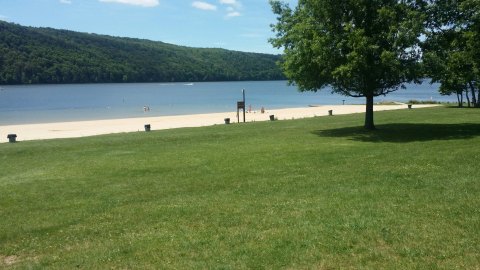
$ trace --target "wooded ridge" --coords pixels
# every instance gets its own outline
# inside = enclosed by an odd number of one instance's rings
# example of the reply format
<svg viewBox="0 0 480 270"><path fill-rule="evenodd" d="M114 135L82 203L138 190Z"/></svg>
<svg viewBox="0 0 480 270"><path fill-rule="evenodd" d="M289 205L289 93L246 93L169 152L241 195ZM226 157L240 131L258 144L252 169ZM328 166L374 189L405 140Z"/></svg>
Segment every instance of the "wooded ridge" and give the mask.
<svg viewBox="0 0 480 270"><path fill-rule="evenodd" d="M275 63L281 59L281 55L274 55L233 51L213 48L194 48L174 45L161 42L140 39L116 37L47 28L26 27L15 24L0 21L0 84L81 83L155 82L224 81L255 80L277 80L286 79Z"/></svg>

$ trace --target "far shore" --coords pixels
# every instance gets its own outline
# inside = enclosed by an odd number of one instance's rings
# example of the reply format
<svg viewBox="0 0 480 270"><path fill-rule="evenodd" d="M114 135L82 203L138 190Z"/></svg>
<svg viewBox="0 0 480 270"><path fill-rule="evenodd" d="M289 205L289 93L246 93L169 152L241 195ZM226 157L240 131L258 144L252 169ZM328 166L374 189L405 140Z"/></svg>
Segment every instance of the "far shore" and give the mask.
<svg viewBox="0 0 480 270"><path fill-rule="evenodd" d="M62 138L72 138L116 133L137 132L145 132L145 125L149 124L152 130L158 130L188 127L195 127L225 124L225 118L230 118L230 123L233 124L237 123L237 116L236 111L232 112L171 116L149 117L120 119L49 123L33 124L10 125L0 126L0 143L8 142L7 134L17 134L17 141L38 140ZM246 122L265 121L269 121L272 114L276 120L284 120L304 118L329 115L330 109L333 115L360 113L365 112L365 105L321 105L313 107L267 110L263 113L256 111L246 112ZM373 110L377 111L407 109L407 104L400 104L398 105L375 105ZM436 106L439 105L413 105L413 108L420 108ZM240 122L243 122L243 112L240 110Z"/></svg>

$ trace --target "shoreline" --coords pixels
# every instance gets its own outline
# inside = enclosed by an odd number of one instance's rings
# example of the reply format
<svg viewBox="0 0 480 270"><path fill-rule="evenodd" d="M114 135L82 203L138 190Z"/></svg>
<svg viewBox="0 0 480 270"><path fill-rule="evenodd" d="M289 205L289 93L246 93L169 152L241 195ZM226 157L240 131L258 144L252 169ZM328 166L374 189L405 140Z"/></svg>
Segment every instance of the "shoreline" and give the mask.
<svg viewBox="0 0 480 270"><path fill-rule="evenodd" d="M209 126L225 124L224 119L230 117L230 123L234 124L237 123L236 111L231 112L199 114L169 116L147 117L117 119L99 120L93 120L69 122L60 122L31 124L9 125L0 126L0 143L8 143L7 134L17 134L17 141L37 140L67 138L73 138L118 133L139 132L144 131L144 125L151 124L151 131L177 128ZM364 113L365 109L365 105L321 105L314 107L309 107L265 110L265 113L255 112L246 113L246 122L269 121L271 115L280 120L287 120L329 115L329 110L333 110L333 115L337 115L359 113ZM374 111L395 110L409 108L404 104L397 105L374 105ZM439 106L427 104L429 105L414 105L414 108L421 108ZM240 110L240 122L243 122L243 112Z"/></svg>

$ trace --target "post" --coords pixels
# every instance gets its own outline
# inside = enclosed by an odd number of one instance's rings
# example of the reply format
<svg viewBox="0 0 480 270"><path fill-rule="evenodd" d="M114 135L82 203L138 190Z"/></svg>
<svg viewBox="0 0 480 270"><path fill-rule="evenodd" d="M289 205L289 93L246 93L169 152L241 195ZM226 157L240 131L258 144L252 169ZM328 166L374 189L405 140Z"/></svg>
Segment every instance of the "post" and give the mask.
<svg viewBox="0 0 480 270"><path fill-rule="evenodd" d="M245 108L245 91L246 90L242 89L242 101L237 101L237 121L239 124L239 118L240 118L239 114L239 110L242 109L243 111L243 122L246 122Z"/></svg>
<svg viewBox="0 0 480 270"><path fill-rule="evenodd" d="M242 89L243 103L245 105L246 104L245 101L245 89ZM243 112L243 121L245 124L246 119L245 121L245 107L244 107Z"/></svg>
<svg viewBox="0 0 480 270"><path fill-rule="evenodd" d="M245 103L242 101L238 101L237 104L237 121L239 124L239 110L243 110L244 116L244 123L245 121Z"/></svg>

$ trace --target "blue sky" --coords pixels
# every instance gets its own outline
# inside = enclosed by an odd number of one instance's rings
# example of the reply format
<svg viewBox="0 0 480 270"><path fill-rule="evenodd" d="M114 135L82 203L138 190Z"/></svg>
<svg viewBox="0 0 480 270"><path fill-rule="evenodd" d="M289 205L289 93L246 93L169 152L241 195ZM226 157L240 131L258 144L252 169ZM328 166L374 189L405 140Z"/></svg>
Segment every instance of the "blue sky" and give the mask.
<svg viewBox="0 0 480 270"><path fill-rule="evenodd" d="M27 26L48 27L91 33L104 34L125 37L142 38L193 47L224 48L231 50L276 54L281 52L271 46L267 39L273 36L270 25L276 21L275 16L271 11L268 0L0 0L0 20L11 22ZM292 5L296 4L296 0L287 0Z"/></svg>

